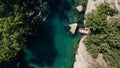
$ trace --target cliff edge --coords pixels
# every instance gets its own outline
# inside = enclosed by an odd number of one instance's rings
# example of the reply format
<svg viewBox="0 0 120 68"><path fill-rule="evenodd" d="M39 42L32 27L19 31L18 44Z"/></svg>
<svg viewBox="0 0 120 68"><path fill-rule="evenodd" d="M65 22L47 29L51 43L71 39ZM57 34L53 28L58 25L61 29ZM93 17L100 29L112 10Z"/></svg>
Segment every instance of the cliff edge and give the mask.
<svg viewBox="0 0 120 68"><path fill-rule="evenodd" d="M97 59L92 58L92 57L88 51L87 51L86 47L83 42L83 40L84 40L86 36L85 36L80 40L79 44L75 58L75 60L73 68L109 68L102 55L103 54L99 54L97 58ZM103 3L109 3L110 5L110 7L116 8L120 14L120 0L88 0L87 7L86 8L85 17L86 15L86 14L92 11L92 10L96 10L96 7ZM84 19L84 24L87 24L85 21Z"/></svg>

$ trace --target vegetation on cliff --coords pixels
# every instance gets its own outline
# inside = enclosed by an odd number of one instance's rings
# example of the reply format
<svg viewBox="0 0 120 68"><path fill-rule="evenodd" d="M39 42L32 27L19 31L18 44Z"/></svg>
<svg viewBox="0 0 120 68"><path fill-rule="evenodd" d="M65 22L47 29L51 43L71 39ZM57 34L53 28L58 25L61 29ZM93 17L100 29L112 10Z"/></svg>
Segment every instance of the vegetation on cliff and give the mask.
<svg viewBox="0 0 120 68"><path fill-rule="evenodd" d="M86 45L88 50L92 55L95 59L97 57L98 53L102 53L105 59L108 63L108 64L110 67L111 68L120 68L120 57L119 59L120 55L120 19L112 20L111 21L109 20L108 22L107 17L108 16L113 16L113 15L118 13L118 11L116 9L112 8L107 4L102 4L96 8L98 9L96 10L95 10L87 14L86 22L85 26L90 28L91 30L91 34L87 36L87 37L84 42Z"/></svg>

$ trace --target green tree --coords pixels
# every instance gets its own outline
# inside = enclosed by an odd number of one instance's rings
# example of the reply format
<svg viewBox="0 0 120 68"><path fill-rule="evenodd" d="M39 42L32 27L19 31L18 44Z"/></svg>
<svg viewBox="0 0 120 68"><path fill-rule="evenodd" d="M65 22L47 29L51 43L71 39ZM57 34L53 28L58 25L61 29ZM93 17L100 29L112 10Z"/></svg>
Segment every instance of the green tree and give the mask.
<svg viewBox="0 0 120 68"><path fill-rule="evenodd" d="M24 32L24 28L23 15L15 0L2 0L0 3L0 62L5 61L7 61L12 58L15 57L18 52L19 51L24 47L23 43L24 41L22 36Z"/></svg>
<svg viewBox="0 0 120 68"><path fill-rule="evenodd" d="M98 15L100 14L96 11L92 11L94 12L88 13L87 18L86 20L87 24L85 24L85 26L90 28L92 31L97 31L95 32L100 31L101 31L104 25L106 25L107 22L106 19L107 16L104 14Z"/></svg>
<svg viewBox="0 0 120 68"><path fill-rule="evenodd" d="M99 14L104 14L112 16L117 13L118 13L118 10L114 8L112 8L109 6L110 5L106 3L105 5L104 3L102 4L101 5L97 7L97 10Z"/></svg>
<svg viewBox="0 0 120 68"><path fill-rule="evenodd" d="M120 51L119 53L120 49L120 20L119 18L114 20L108 21L106 20L107 16L108 15L112 15L117 14L117 13L116 9L114 9L108 6L110 5L106 4L102 4L96 8L98 9L94 11L93 11L87 15L87 20L86 18L87 22L86 25L88 28L89 26L91 30L91 34L87 36L87 37L84 42L86 45L88 50L92 55L95 59L97 57L98 53L103 53L103 55L108 64L109 64L110 68L120 68L120 57L119 59L120 55Z"/></svg>

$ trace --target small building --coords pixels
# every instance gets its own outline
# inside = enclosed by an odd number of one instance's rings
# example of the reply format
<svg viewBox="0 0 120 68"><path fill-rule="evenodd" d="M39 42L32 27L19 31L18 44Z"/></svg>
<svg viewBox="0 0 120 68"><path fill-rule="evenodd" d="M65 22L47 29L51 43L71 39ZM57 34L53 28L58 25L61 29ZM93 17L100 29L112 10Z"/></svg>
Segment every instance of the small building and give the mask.
<svg viewBox="0 0 120 68"><path fill-rule="evenodd" d="M83 11L83 7L80 5L78 6L76 6L76 10L79 12Z"/></svg>
<svg viewBox="0 0 120 68"><path fill-rule="evenodd" d="M70 27L70 31L69 29L70 33L75 34L76 28L77 30L77 25L79 24L76 23L72 23L74 24L67 25Z"/></svg>
<svg viewBox="0 0 120 68"><path fill-rule="evenodd" d="M90 29L88 28L79 28L78 31L79 33L84 34L90 34Z"/></svg>

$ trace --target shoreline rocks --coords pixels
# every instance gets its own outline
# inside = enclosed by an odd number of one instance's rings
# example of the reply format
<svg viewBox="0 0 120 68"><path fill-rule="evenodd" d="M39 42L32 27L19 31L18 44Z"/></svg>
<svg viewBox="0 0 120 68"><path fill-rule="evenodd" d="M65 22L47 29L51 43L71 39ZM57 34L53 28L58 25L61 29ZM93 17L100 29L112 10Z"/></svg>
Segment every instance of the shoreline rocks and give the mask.
<svg viewBox="0 0 120 68"><path fill-rule="evenodd" d="M76 9L78 12L82 12L83 11L83 7L80 5L76 7Z"/></svg>
<svg viewBox="0 0 120 68"><path fill-rule="evenodd" d="M79 24L76 23L72 23L74 24L67 25L70 27L70 31L69 29L70 33L75 34L76 28L77 30L77 25Z"/></svg>

